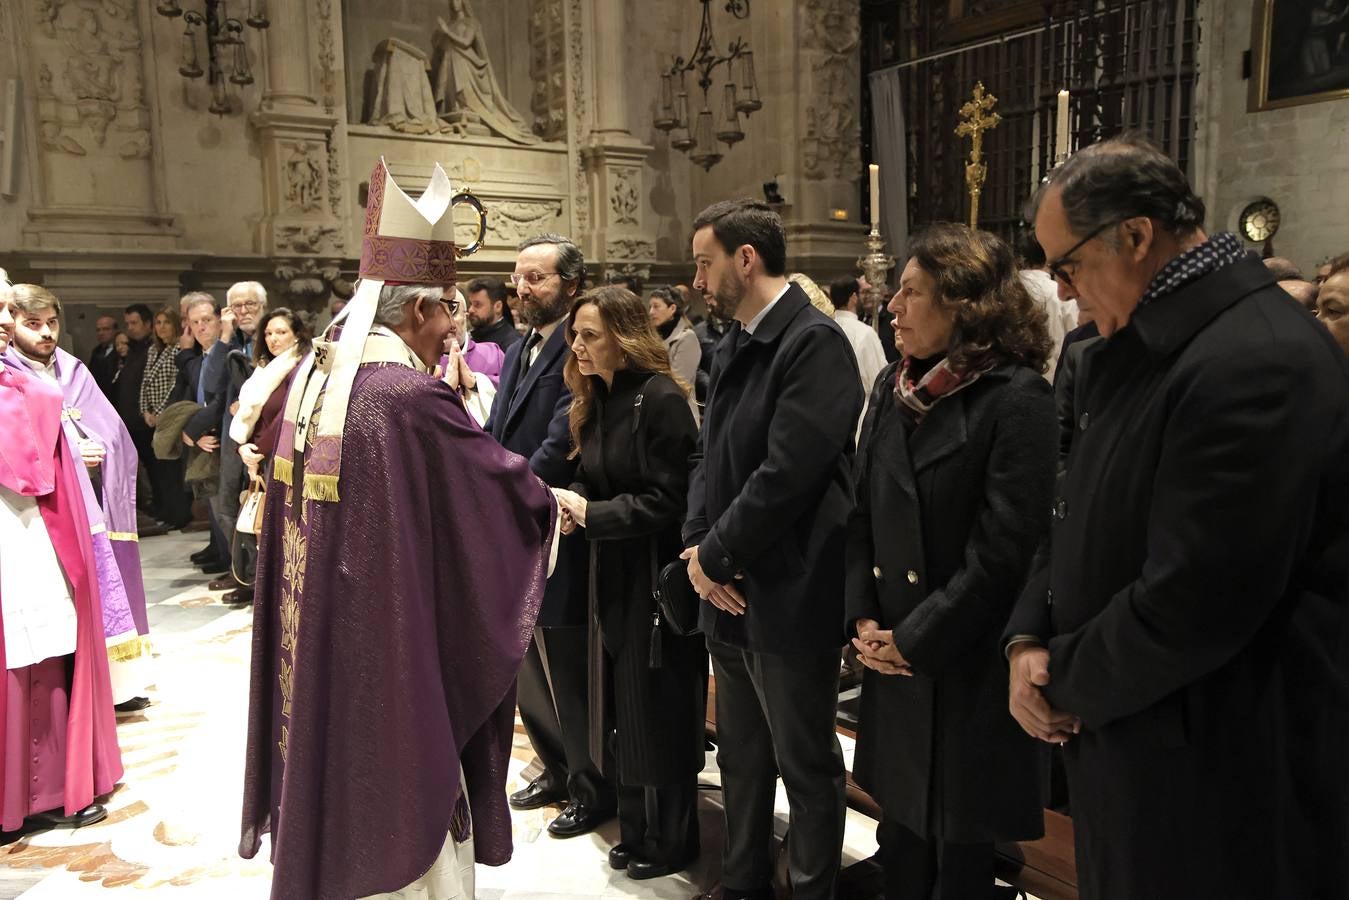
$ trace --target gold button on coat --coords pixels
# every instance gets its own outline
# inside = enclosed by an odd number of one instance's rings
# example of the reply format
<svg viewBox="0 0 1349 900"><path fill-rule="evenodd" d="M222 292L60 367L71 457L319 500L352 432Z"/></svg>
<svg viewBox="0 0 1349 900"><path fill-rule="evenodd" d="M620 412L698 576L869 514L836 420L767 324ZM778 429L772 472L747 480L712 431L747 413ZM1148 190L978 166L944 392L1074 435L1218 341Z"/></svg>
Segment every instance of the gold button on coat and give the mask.
<svg viewBox="0 0 1349 900"><path fill-rule="evenodd" d="M914 570L908 570L906 577L910 584L917 584L919 579L918 573Z"/></svg>
<svg viewBox="0 0 1349 900"><path fill-rule="evenodd" d="M873 569L873 574L876 579L879 580L882 578L883 573L881 567L875 566Z"/></svg>

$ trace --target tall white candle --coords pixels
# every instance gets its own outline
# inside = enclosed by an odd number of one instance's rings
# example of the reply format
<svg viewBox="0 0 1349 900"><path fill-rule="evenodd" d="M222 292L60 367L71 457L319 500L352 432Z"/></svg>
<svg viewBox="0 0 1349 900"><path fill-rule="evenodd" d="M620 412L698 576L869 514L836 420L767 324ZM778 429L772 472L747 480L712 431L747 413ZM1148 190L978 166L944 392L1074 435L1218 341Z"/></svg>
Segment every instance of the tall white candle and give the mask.
<svg viewBox="0 0 1349 900"><path fill-rule="evenodd" d="M873 228L878 226L880 218L880 202L879 169L878 164L869 164L870 188L870 221Z"/></svg>
<svg viewBox="0 0 1349 900"><path fill-rule="evenodd" d="M1069 152L1069 107L1070 93L1067 89L1058 91L1057 100L1057 119L1055 149L1055 163L1065 159Z"/></svg>

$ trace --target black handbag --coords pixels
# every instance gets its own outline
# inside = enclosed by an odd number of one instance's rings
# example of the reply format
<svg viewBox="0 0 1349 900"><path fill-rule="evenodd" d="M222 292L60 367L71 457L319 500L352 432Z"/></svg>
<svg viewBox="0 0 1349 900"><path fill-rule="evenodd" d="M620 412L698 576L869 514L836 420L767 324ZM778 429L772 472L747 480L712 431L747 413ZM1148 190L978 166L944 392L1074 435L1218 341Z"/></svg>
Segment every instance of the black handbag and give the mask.
<svg viewBox="0 0 1349 900"><path fill-rule="evenodd" d="M661 568L657 560L656 540L653 536L649 542L650 575L655 606L650 637L649 668L659 668L661 664L661 631L662 623L677 636L688 637L698 632L698 617L701 601L688 579L686 563L678 558ZM647 463L642 431L642 410L645 391L655 376L646 381L634 400L632 434L637 451L639 472L644 481L647 473Z"/></svg>
<svg viewBox="0 0 1349 900"><path fill-rule="evenodd" d="M690 636L699 632L699 614L702 600L694 590L687 573L687 563L682 560L677 560L666 565L660 572L656 582L655 592L658 608L667 626L678 636Z"/></svg>

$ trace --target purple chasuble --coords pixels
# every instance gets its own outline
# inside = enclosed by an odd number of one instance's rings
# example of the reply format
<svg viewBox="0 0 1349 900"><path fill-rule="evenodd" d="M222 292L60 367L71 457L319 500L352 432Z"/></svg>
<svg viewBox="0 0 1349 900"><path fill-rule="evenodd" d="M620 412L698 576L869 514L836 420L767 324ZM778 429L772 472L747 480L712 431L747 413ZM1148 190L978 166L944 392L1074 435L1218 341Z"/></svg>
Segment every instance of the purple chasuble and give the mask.
<svg viewBox="0 0 1349 900"><path fill-rule="evenodd" d="M509 860L512 848L505 784L514 725L515 679L531 637L544 587L555 512L551 495L522 458L505 450L471 420L455 393L441 381L400 364L363 364L352 387L342 449L340 503L304 499L299 490L307 455L294 461L293 488L271 476L257 571L247 759L240 854L252 859L264 833L272 833L273 898L356 897L402 889L426 873L443 846L459 801L462 765L478 863L500 865ZM288 447L290 427L283 424L280 446Z"/></svg>
<svg viewBox="0 0 1349 900"><path fill-rule="evenodd" d="M111 641L133 632L144 637L149 632L137 531L136 512L137 451L118 413L98 386L87 366L76 357L57 347L53 366L62 395L62 435L71 458L79 461L78 441L86 437L103 445L106 454L101 466L102 498L95 492L88 469L81 461L76 466L88 516L103 609L104 634L114 646L124 641ZM14 365L28 367L12 345L5 354ZM127 656L144 655L139 644ZM110 650L110 656L117 658L117 650Z"/></svg>

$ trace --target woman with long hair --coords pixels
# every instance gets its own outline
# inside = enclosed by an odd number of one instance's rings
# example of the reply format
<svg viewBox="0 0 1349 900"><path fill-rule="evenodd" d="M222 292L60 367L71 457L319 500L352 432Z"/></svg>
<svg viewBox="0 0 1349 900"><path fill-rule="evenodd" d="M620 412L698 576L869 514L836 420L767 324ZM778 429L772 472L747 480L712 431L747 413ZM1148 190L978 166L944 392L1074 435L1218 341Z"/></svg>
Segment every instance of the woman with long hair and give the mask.
<svg viewBox="0 0 1349 900"><path fill-rule="evenodd" d="M890 307L903 358L882 371L871 394L855 462L857 504L849 522L845 600L848 630L865 666L853 777L884 809L877 833L887 900L994 897L993 843L1042 836L1038 746L1007 713L1007 670L1001 661L1000 638L1049 522L1055 462L1055 413L1049 385L1042 376L1051 346L1043 315L1018 277L1013 254L1001 238L960 225L940 224L917 235Z"/></svg>
<svg viewBox="0 0 1349 900"><path fill-rule="evenodd" d="M608 285L586 292L574 302L565 326L572 351L563 375L573 395L569 428L579 465L572 489L557 491L564 512L563 531L584 527L591 551L591 670L604 673L591 684L592 754L600 760L599 737L613 727L621 842L610 850L609 863L637 880L666 875L684 868L697 857L696 778L704 763L706 651L701 638L679 637L662 621L652 591L661 565L678 558L688 482L688 458L695 448L697 431L688 402L689 386L677 378L640 298L622 286Z"/></svg>
<svg viewBox="0 0 1349 900"><path fill-rule="evenodd" d="M140 412L146 424L153 429L157 424L159 415L169 403L179 376L177 359L181 329L178 310L167 306L155 313L144 375L140 390ZM191 496L183 484L183 465L181 460L162 460L152 456L142 461L150 478L155 516L169 529L180 529L191 521Z"/></svg>
<svg viewBox="0 0 1349 900"><path fill-rule="evenodd" d="M237 406L229 430L230 437L238 444L238 452L248 471L250 479L267 479L263 466L274 455L286 398L299 361L312 350L312 337L305 321L288 308L280 307L266 312L258 323L253 351L253 370L239 388ZM237 604L251 603L253 595L251 580L256 561L256 548L259 535L236 534L238 549L233 554L233 570L243 573L237 577L248 580L223 598L224 603ZM231 368L239 368L234 356L242 351L231 352Z"/></svg>

